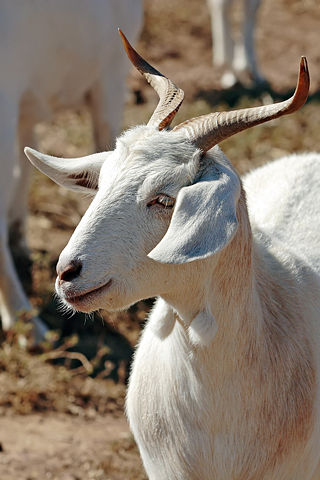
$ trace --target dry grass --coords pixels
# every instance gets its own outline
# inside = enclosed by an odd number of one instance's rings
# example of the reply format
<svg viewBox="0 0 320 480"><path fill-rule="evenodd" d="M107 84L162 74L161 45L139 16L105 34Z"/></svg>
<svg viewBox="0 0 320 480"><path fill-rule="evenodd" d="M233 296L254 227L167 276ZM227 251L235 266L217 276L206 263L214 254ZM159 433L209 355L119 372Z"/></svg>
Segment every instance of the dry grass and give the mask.
<svg viewBox="0 0 320 480"><path fill-rule="evenodd" d="M94 361L90 363L83 355L76 355L79 364L76 369L71 369L63 365L54 365L48 362L54 358L71 359L66 350L74 342L69 340L64 346L53 350L49 345L44 346L44 353L32 354L19 345L18 338L21 334L21 325L17 325L17 335L12 333L2 343L0 351L0 415L11 413L28 414L35 412L53 412L68 413L92 418L97 414L111 414L115 416L121 416L123 412L125 389L123 383L116 385L113 381L104 379L102 374L94 379L89 376L93 367Z"/></svg>

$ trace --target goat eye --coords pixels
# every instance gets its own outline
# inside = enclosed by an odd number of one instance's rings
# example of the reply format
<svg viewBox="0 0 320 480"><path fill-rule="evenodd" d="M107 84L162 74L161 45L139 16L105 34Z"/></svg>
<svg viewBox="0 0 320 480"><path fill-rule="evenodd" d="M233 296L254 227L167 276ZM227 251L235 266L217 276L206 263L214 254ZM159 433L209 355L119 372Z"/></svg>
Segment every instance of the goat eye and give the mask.
<svg viewBox="0 0 320 480"><path fill-rule="evenodd" d="M159 195L148 203L147 206L149 208L153 206L157 206L161 208L167 209L171 209L173 208L175 203L175 199L169 196L164 194L161 194Z"/></svg>

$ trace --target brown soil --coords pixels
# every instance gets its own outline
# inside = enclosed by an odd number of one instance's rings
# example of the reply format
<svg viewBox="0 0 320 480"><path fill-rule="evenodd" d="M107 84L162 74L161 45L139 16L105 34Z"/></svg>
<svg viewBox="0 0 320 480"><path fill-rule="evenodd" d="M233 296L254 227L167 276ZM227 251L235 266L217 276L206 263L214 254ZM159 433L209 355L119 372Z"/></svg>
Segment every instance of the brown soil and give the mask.
<svg viewBox="0 0 320 480"><path fill-rule="evenodd" d="M33 414L26 416L16 415L0 418L0 468L1 480L86 480L90 479L103 480L146 479L141 470L136 447L124 418L114 418L110 416L99 416L91 420L85 419L64 414L52 414Z"/></svg>
<svg viewBox="0 0 320 480"><path fill-rule="evenodd" d="M148 306L141 301L135 308L118 316L102 313L107 326L93 340L100 345L92 355L87 354L88 344L83 351L95 362L98 357L103 359L103 367L96 380L87 376L81 363L77 364L78 372L72 373L64 367L49 365L44 357L26 354L10 341L4 342L0 364L0 480L42 480L47 479L72 480L129 480L145 478L138 453L123 415L124 384L131 348L136 342ZM311 75L311 100L307 106L292 117L244 133L224 143L223 148L241 172L284 154L296 151L318 149L319 127L320 54L319 45L320 8L317 0L265 0L260 10L257 37L258 56L262 71L271 84L263 90L253 91L241 86L225 93L219 90L219 70L212 67L210 24L205 0L164 0L160 1L146 0L145 26L139 45L139 51L158 68L186 91L186 99L176 121L217 109L259 104L281 99L295 84L299 57L303 54L308 57ZM55 311L50 313L47 306L50 302L54 279L54 264L89 202L64 191L39 174L35 173L30 198L29 242L34 259L32 300L36 308L45 308L43 316L52 327L62 330L68 325L82 322L81 339L87 341L94 329L90 322L83 328L83 320L65 320ZM58 116L53 123L38 125L37 132L40 148L52 154L69 156L80 155L93 150L91 131L87 113L82 110L77 114L66 112ZM134 95L129 99L124 116L124 126L130 126L147 120L157 100L153 91L136 72L132 72L129 81L131 89L139 90L145 103L136 104ZM118 383L104 380L114 363ZM239 24L240 11L235 6L234 23ZM106 346L114 355L106 359L102 356Z"/></svg>

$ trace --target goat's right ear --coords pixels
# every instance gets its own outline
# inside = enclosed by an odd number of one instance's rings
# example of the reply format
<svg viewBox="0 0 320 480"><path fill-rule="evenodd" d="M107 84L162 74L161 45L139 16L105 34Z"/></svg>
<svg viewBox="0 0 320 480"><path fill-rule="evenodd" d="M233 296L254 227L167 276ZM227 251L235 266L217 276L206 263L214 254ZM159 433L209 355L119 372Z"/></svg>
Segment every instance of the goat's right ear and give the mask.
<svg viewBox="0 0 320 480"><path fill-rule="evenodd" d="M204 259L220 251L231 241L238 227L238 222L236 214L237 205L240 194L240 182L235 172L223 165L217 165L216 171L209 172L203 176L195 183L180 190L168 230L162 239L148 255L152 259L162 263L175 264L180 264L196 260Z"/></svg>
<svg viewBox="0 0 320 480"><path fill-rule="evenodd" d="M80 191L91 194L95 194L98 188L98 183L101 167L107 156L112 152L103 152L79 158L60 158L44 154L28 147L23 150L32 164L43 173L49 177L58 184L70 190Z"/></svg>

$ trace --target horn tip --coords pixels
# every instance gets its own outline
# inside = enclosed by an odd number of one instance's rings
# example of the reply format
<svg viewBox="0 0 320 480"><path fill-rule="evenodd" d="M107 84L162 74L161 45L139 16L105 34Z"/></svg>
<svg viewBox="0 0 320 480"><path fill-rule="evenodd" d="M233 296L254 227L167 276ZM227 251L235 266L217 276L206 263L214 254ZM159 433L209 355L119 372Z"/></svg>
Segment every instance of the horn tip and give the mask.
<svg viewBox="0 0 320 480"><path fill-rule="evenodd" d="M32 148L27 146L27 147L24 148L24 152L29 161L33 164L35 164L36 161L39 160L39 155L41 155L41 154Z"/></svg>
<svg viewBox="0 0 320 480"><path fill-rule="evenodd" d="M131 62L135 65L137 61L138 60L136 60L139 56L135 50L133 48L128 40L125 35L119 27L118 26L118 31L121 37L123 44L125 50L127 55Z"/></svg>
<svg viewBox="0 0 320 480"><path fill-rule="evenodd" d="M300 69L306 72L308 72L308 64L306 56L301 56L300 63Z"/></svg>
<svg viewBox="0 0 320 480"><path fill-rule="evenodd" d="M304 87L306 91L306 95L308 95L309 88L310 84L310 77L308 68L308 64L307 59L305 56L301 56L300 63L300 70L299 74L300 80L301 81L304 83Z"/></svg>
<svg viewBox="0 0 320 480"><path fill-rule="evenodd" d="M125 46L126 46L126 45L128 42L127 38L125 36L120 27L118 27L118 33L119 33L122 40Z"/></svg>
<svg viewBox="0 0 320 480"><path fill-rule="evenodd" d="M34 152L34 150L30 147L26 146L24 149L24 152L27 157L29 157L30 154L31 156Z"/></svg>

